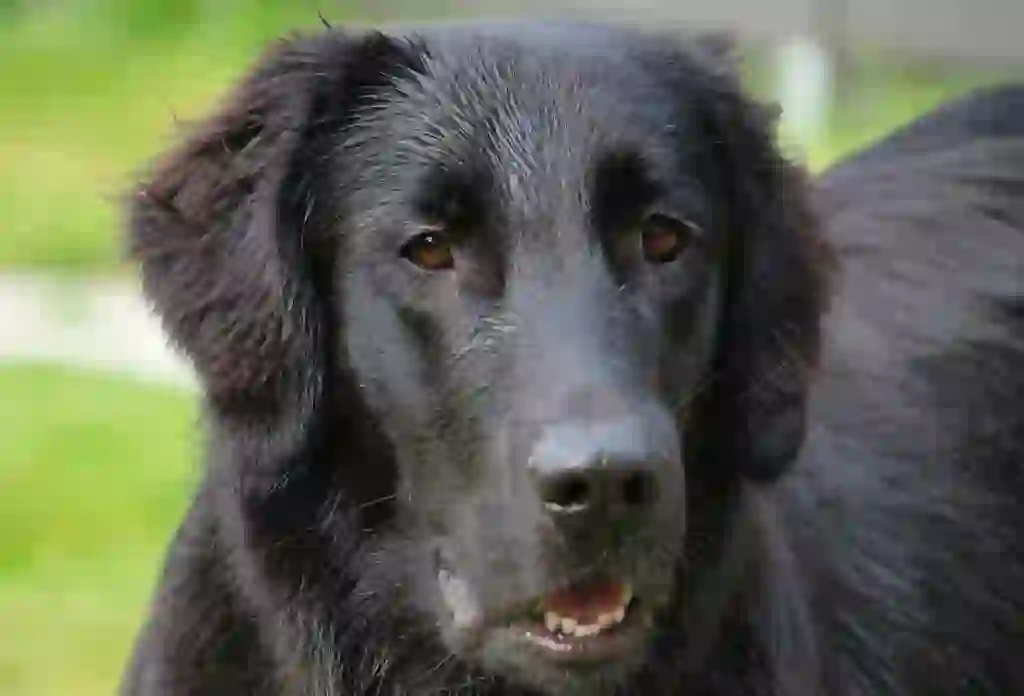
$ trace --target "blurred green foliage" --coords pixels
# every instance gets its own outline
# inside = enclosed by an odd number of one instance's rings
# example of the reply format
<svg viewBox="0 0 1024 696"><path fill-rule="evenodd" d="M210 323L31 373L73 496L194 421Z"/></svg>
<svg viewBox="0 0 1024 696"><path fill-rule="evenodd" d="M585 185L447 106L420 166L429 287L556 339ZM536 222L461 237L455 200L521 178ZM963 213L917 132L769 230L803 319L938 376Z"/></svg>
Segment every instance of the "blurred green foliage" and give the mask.
<svg viewBox="0 0 1024 696"><path fill-rule="evenodd" d="M123 380L52 367L9 365L0 368L0 420L4 431L0 441L0 694L35 696L108 696L113 693L161 566L162 556L196 479L198 452L197 410L190 396Z"/></svg>
<svg viewBox="0 0 1024 696"><path fill-rule="evenodd" d="M0 218L5 221L0 240L0 269L16 266L43 266L54 269L114 269L121 259L118 225L119 199L131 187L133 175L175 134L177 120L199 117L269 41L295 27L319 25L316 10L306 2L234 0L78 0L74 1L34 0L0 15L0 171Z"/></svg>

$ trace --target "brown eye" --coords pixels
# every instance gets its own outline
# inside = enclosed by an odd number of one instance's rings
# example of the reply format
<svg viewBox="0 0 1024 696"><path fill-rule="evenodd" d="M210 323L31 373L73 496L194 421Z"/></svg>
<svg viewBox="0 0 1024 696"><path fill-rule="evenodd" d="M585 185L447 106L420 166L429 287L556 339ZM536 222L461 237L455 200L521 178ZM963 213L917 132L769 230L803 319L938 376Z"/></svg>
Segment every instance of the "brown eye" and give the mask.
<svg viewBox="0 0 1024 696"><path fill-rule="evenodd" d="M687 246L695 231L695 227L691 224L662 215L655 214L647 218L642 225L642 244L644 255L646 260L653 263L668 263L674 261Z"/></svg>
<svg viewBox="0 0 1024 696"><path fill-rule="evenodd" d="M400 250L400 255L404 258L422 269L433 271L450 269L454 267L454 259L451 246L442 231L430 230L417 235L404 244Z"/></svg>

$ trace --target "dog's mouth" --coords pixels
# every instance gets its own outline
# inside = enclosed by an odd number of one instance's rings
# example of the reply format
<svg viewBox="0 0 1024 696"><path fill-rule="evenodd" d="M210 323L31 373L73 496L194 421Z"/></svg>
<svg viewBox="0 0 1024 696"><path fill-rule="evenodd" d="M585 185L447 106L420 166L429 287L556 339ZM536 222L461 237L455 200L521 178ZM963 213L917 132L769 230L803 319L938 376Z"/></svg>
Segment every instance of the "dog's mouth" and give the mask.
<svg viewBox="0 0 1024 696"><path fill-rule="evenodd" d="M558 589L545 596L502 611L488 614L471 610L472 603L465 585L447 571L442 571L439 578L443 595L455 619L456 626L481 638L489 631L498 630L513 642L523 645L542 658L563 666L593 666L620 660L641 648L653 622L650 609L635 596L630 583L606 578L591 579Z"/></svg>
<svg viewBox="0 0 1024 696"><path fill-rule="evenodd" d="M649 614L634 595L631 584L612 580L597 580L571 586L554 592L541 600L538 612L509 623L511 629L521 632L523 638L551 659L563 664L599 663L618 659L635 649L647 633Z"/></svg>

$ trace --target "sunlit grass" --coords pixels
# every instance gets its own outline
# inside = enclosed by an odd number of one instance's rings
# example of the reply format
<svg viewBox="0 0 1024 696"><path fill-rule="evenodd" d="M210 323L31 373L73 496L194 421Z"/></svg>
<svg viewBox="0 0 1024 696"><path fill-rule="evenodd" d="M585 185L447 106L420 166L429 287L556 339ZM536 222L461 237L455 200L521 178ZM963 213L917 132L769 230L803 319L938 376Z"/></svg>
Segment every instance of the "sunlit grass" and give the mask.
<svg viewBox="0 0 1024 696"><path fill-rule="evenodd" d="M0 24L0 191L0 219L5 220L0 240L0 269L13 266L43 266L54 269L116 269L122 257L119 230L120 201L145 163L178 134L178 120L188 121L203 114L248 65L266 42L294 27L313 26L318 22L315 11L298 3L267 3L268 11L232 14L229 0L218 13L206 19L175 14L170 8L147 25L144 13L132 21L125 2L110 0L93 6L125 5L122 15L113 10L75 13L75 3L64 3L58 11L34 13L16 24ZM106 22L107 14L122 18L122 25Z"/></svg>
<svg viewBox="0 0 1024 696"><path fill-rule="evenodd" d="M198 115L239 68L234 61L193 53L121 57L129 65L116 65L114 59L100 58L83 59L76 53L57 48L53 53L15 55L15 69L0 76L0 216L6 223L0 239L0 265L49 265L61 267L113 266L121 259L117 232L119 199L130 187L133 173L172 136L175 116L186 118ZM53 75L64 72L59 81Z"/></svg>
<svg viewBox="0 0 1024 696"><path fill-rule="evenodd" d="M130 381L48 367L8 365L0 368L0 539L0 694L108 696L114 691L160 567L163 550L182 514L197 471L196 409L189 395L138 385Z"/></svg>

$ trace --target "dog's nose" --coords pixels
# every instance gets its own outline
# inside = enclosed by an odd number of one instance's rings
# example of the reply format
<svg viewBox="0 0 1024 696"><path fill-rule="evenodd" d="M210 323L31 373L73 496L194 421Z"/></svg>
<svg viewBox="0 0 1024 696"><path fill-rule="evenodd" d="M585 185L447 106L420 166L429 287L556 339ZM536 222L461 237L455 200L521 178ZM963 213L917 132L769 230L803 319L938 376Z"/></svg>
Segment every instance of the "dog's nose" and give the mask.
<svg viewBox="0 0 1024 696"><path fill-rule="evenodd" d="M654 474L647 462L634 462L608 458L603 455L597 455L592 462L578 469L550 472L540 477L539 486L542 500L547 510L555 515L563 516L581 513L594 512L607 516L618 516L640 512L652 503L657 493L657 484Z"/></svg>
<svg viewBox="0 0 1024 696"><path fill-rule="evenodd" d="M642 421L625 419L612 422L560 424L545 429L530 459L530 466L541 502L550 516L559 524L573 524L576 528L600 533L602 527L610 525L618 527L625 521L641 522L664 494L665 480L673 464L665 446Z"/></svg>

